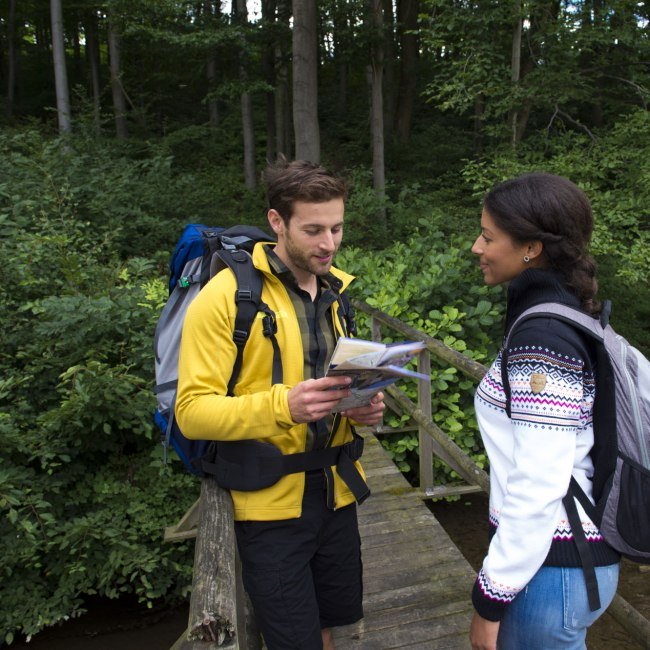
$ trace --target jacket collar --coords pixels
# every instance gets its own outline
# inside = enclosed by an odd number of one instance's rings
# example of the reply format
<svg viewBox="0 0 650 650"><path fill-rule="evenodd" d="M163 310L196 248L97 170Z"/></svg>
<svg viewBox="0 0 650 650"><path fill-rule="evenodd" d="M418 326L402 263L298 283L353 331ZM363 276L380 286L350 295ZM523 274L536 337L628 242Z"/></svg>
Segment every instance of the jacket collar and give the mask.
<svg viewBox="0 0 650 650"><path fill-rule="evenodd" d="M536 269L532 268L525 270L514 279L508 286L505 331L507 332L516 318L528 308L546 302L558 302L569 306L581 308L580 300L566 285L561 274L556 271L545 269Z"/></svg>
<svg viewBox="0 0 650 650"><path fill-rule="evenodd" d="M273 272L270 266L266 247L275 247L275 242L260 242L255 245L252 255L254 266L267 276L274 276ZM324 277L328 283L338 294L347 288L355 277L335 267L331 267L330 272Z"/></svg>

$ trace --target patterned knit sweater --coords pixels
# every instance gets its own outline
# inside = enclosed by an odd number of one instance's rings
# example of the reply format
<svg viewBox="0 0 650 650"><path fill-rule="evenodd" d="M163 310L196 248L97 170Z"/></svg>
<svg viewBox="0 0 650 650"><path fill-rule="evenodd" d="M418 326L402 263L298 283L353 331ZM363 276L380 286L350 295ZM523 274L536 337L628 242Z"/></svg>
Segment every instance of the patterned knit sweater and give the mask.
<svg viewBox="0 0 650 650"><path fill-rule="evenodd" d="M589 455L593 444L593 406L595 395L594 365L595 357L582 335L569 325L550 318L534 317L519 326L509 344L507 373L511 389L511 419L506 414L506 402L501 377L501 352L478 387L475 397L477 418L490 463L489 549L473 589L472 601L479 615L494 622L501 619L508 605L528 583L542 565L580 567L580 561L562 501L572 474L588 496L592 495L593 464ZM512 281L508 290L506 330L525 309L542 302L553 301L579 307L579 300L563 284L559 275L547 270L528 269ZM595 525L578 505L583 529L593 551L596 567L616 563L620 557L604 541Z"/></svg>

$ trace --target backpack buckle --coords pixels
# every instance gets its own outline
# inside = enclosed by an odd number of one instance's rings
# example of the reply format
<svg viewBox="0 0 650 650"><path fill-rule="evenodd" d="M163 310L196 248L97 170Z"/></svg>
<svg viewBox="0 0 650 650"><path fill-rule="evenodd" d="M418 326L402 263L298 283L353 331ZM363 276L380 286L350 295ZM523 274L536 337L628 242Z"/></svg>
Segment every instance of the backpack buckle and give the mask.
<svg viewBox="0 0 650 650"><path fill-rule="evenodd" d="M272 314L268 314L262 318L262 322L263 332L264 336L269 337L274 336L277 332L277 323L275 318Z"/></svg>
<svg viewBox="0 0 650 650"><path fill-rule="evenodd" d="M244 330L233 330L233 338L234 342L238 345L242 345L246 342L248 337L248 333Z"/></svg>
<svg viewBox="0 0 650 650"><path fill-rule="evenodd" d="M252 294L252 290L237 290L235 293L235 304L239 304L240 300L250 302L253 300Z"/></svg>
<svg viewBox="0 0 650 650"><path fill-rule="evenodd" d="M362 456L364 447L364 440L361 436L355 435L352 441L349 442L344 445L342 451L352 460L358 460Z"/></svg>

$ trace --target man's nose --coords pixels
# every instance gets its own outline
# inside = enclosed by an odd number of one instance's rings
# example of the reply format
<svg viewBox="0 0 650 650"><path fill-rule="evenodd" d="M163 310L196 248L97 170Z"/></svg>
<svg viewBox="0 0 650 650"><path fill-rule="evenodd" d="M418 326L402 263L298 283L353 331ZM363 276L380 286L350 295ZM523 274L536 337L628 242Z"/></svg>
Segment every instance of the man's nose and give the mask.
<svg viewBox="0 0 650 650"><path fill-rule="evenodd" d="M330 232L324 232L322 237L320 243L321 248L328 250L333 250L335 247L333 234Z"/></svg>

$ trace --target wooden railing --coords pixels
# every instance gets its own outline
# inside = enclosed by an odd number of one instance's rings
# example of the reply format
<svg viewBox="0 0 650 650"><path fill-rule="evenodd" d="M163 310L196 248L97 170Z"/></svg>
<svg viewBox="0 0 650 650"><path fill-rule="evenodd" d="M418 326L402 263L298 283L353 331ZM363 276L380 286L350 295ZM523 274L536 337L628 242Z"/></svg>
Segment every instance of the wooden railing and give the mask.
<svg viewBox="0 0 650 650"><path fill-rule="evenodd" d="M170 650L212 650L216 648L243 650L258 650L261 646L252 611L242 585L233 526L232 503L229 493L218 487L213 479L202 479L201 496L178 524L165 530L165 542L197 537L188 628ZM417 405L405 393L393 386L387 388L386 402L390 409L399 414L407 414L410 418L409 425L400 429L378 427L373 431L376 435L417 430L419 445L419 486L415 488L423 498L436 498L476 491L489 492L489 478L486 472L475 464L432 420L431 405L431 380L419 380ZM431 355L439 362L455 368L477 383L487 371L486 367L423 333L359 300L352 300L354 307L370 316L373 340L382 340L381 327L388 327L410 340L426 342L426 348L418 355L418 369L430 377ZM617 594L607 611L644 647L650 648L650 622ZM433 465L434 454L461 476L465 484L450 486L434 486Z"/></svg>

